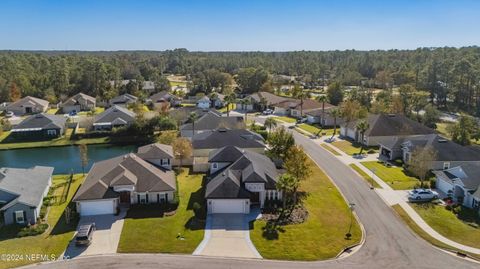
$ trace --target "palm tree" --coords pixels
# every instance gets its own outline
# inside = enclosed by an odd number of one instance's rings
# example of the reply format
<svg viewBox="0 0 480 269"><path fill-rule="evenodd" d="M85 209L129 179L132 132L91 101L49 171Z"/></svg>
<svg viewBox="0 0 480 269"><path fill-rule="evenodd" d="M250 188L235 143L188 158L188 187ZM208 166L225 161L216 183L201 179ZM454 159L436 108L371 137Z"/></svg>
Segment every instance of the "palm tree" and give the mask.
<svg viewBox="0 0 480 269"><path fill-rule="evenodd" d="M191 112L188 118L189 120L192 124L192 137L195 133L195 122L198 118L198 116L196 112Z"/></svg>
<svg viewBox="0 0 480 269"><path fill-rule="evenodd" d="M229 116L230 108L230 104L234 103L236 99L236 95L233 93L226 95L224 101L226 102L227 106L227 116Z"/></svg>
<svg viewBox="0 0 480 269"><path fill-rule="evenodd" d="M337 118L341 115L341 111L337 108L333 108L330 112L330 115L333 117L334 121L334 129L331 139L333 139L336 134L337 124Z"/></svg>
<svg viewBox="0 0 480 269"><path fill-rule="evenodd" d="M364 142L363 144L364 136L365 132L367 131L369 127L369 123L365 120L362 120L358 122L356 126L357 131L359 131L361 135L361 149L359 154L363 154L362 153L364 149Z"/></svg>
<svg viewBox="0 0 480 269"><path fill-rule="evenodd" d="M292 193L295 189L297 184L297 180L291 175L287 173L285 173L280 176L276 185L277 190L282 192L283 208L284 210L286 207L288 195Z"/></svg>
<svg viewBox="0 0 480 269"><path fill-rule="evenodd" d="M277 125L277 121L274 120L274 118L270 117L266 119L264 124L265 128L266 126L269 130L270 133L274 127L275 128Z"/></svg>
<svg viewBox="0 0 480 269"><path fill-rule="evenodd" d="M325 104L327 101L328 100L326 95L321 95L317 97L317 101L321 102L322 104L322 109L321 122L320 120L321 124L322 130L324 127L324 122L325 108Z"/></svg>
<svg viewBox="0 0 480 269"><path fill-rule="evenodd" d="M252 103L251 102L249 99L245 98L241 100L242 108L243 109L244 109L245 116L244 117L244 121L247 122L247 115L248 109L245 108Z"/></svg>

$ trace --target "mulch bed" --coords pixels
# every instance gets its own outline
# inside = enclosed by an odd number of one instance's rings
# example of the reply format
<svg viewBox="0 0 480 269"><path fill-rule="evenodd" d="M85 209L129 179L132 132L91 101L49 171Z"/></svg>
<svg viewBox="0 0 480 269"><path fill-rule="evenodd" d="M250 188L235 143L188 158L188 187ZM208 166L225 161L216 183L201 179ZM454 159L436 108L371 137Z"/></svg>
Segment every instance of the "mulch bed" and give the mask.
<svg viewBox="0 0 480 269"><path fill-rule="evenodd" d="M300 224L306 221L308 217L308 212L305 207L301 206L297 206L290 212L286 212L284 216L281 216L280 211L262 213L262 217L261 219L266 221L269 222L276 222L277 225L281 225Z"/></svg>

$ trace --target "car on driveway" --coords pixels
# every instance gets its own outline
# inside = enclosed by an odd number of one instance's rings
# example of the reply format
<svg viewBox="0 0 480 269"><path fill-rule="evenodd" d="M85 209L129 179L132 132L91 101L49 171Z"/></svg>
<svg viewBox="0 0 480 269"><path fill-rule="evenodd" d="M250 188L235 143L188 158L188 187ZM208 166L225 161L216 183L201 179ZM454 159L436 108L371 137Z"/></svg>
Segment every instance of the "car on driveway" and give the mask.
<svg viewBox="0 0 480 269"><path fill-rule="evenodd" d="M433 200L438 198L438 193L430 189L415 189L408 192L408 196L409 200L419 201L424 200Z"/></svg>
<svg viewBox="0 0 480 269"><path fill-rule="evenodd" d="M90 224L85 224L80 226L77 232L75 239L75 244L78 246L87 246L91 244L92 240L93 234L96 228L94 223L88 223Z"/></svg>
<svg viewBox="0 0 480 269"><path fill-rule="evenodd" d="M267 109L264 111L263 112L264 115L268 115L273 114L273 110L271 109Z"/></svg>

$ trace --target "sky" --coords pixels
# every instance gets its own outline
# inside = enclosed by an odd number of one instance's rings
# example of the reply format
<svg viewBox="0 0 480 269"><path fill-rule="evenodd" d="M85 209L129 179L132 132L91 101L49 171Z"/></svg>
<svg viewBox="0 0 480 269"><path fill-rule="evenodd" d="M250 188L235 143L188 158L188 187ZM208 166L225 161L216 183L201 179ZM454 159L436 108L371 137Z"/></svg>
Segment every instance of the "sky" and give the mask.
<svg viewBox="0 0 480 269"><path fill-rule="evenodd" d="M306 50L340 50L413 49L419 47L467 46L480 45L480 1L472 0L356 0L242 0L192 0L188 1L136 0L66 0L62 1L46 0L0 0L0 50L10 49L17 50L160 50L185 48L191 51L283 51Z"/></svg>

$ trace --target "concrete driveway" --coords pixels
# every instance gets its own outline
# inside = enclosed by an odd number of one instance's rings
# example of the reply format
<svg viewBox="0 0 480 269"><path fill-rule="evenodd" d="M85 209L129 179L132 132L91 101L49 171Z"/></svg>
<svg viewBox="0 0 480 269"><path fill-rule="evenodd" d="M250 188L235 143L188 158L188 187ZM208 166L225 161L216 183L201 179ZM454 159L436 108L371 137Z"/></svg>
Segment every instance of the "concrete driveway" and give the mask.
<svg viewBox="0 0 480 269"><path fill-rule="evenodd" d="M195 250L194 255L215 256L226 257L249 258L262 258L250 240L248 223L252 215L236 214L212 214L207 217L207 220L204 239L197 249Z"/></svg>
<svg viewBox="0 0 480 269"><path fill-rule="evenodd" d="M104 254L111 254L116 253L126 213L123 209L118 216L110 215L84 216L80 220L79 225L95 222L96 230L93 235L92 242L88 247L77 247L75 244L75 240L72 240L66 250L65 255L71 258L82 256Z"/></svg>

